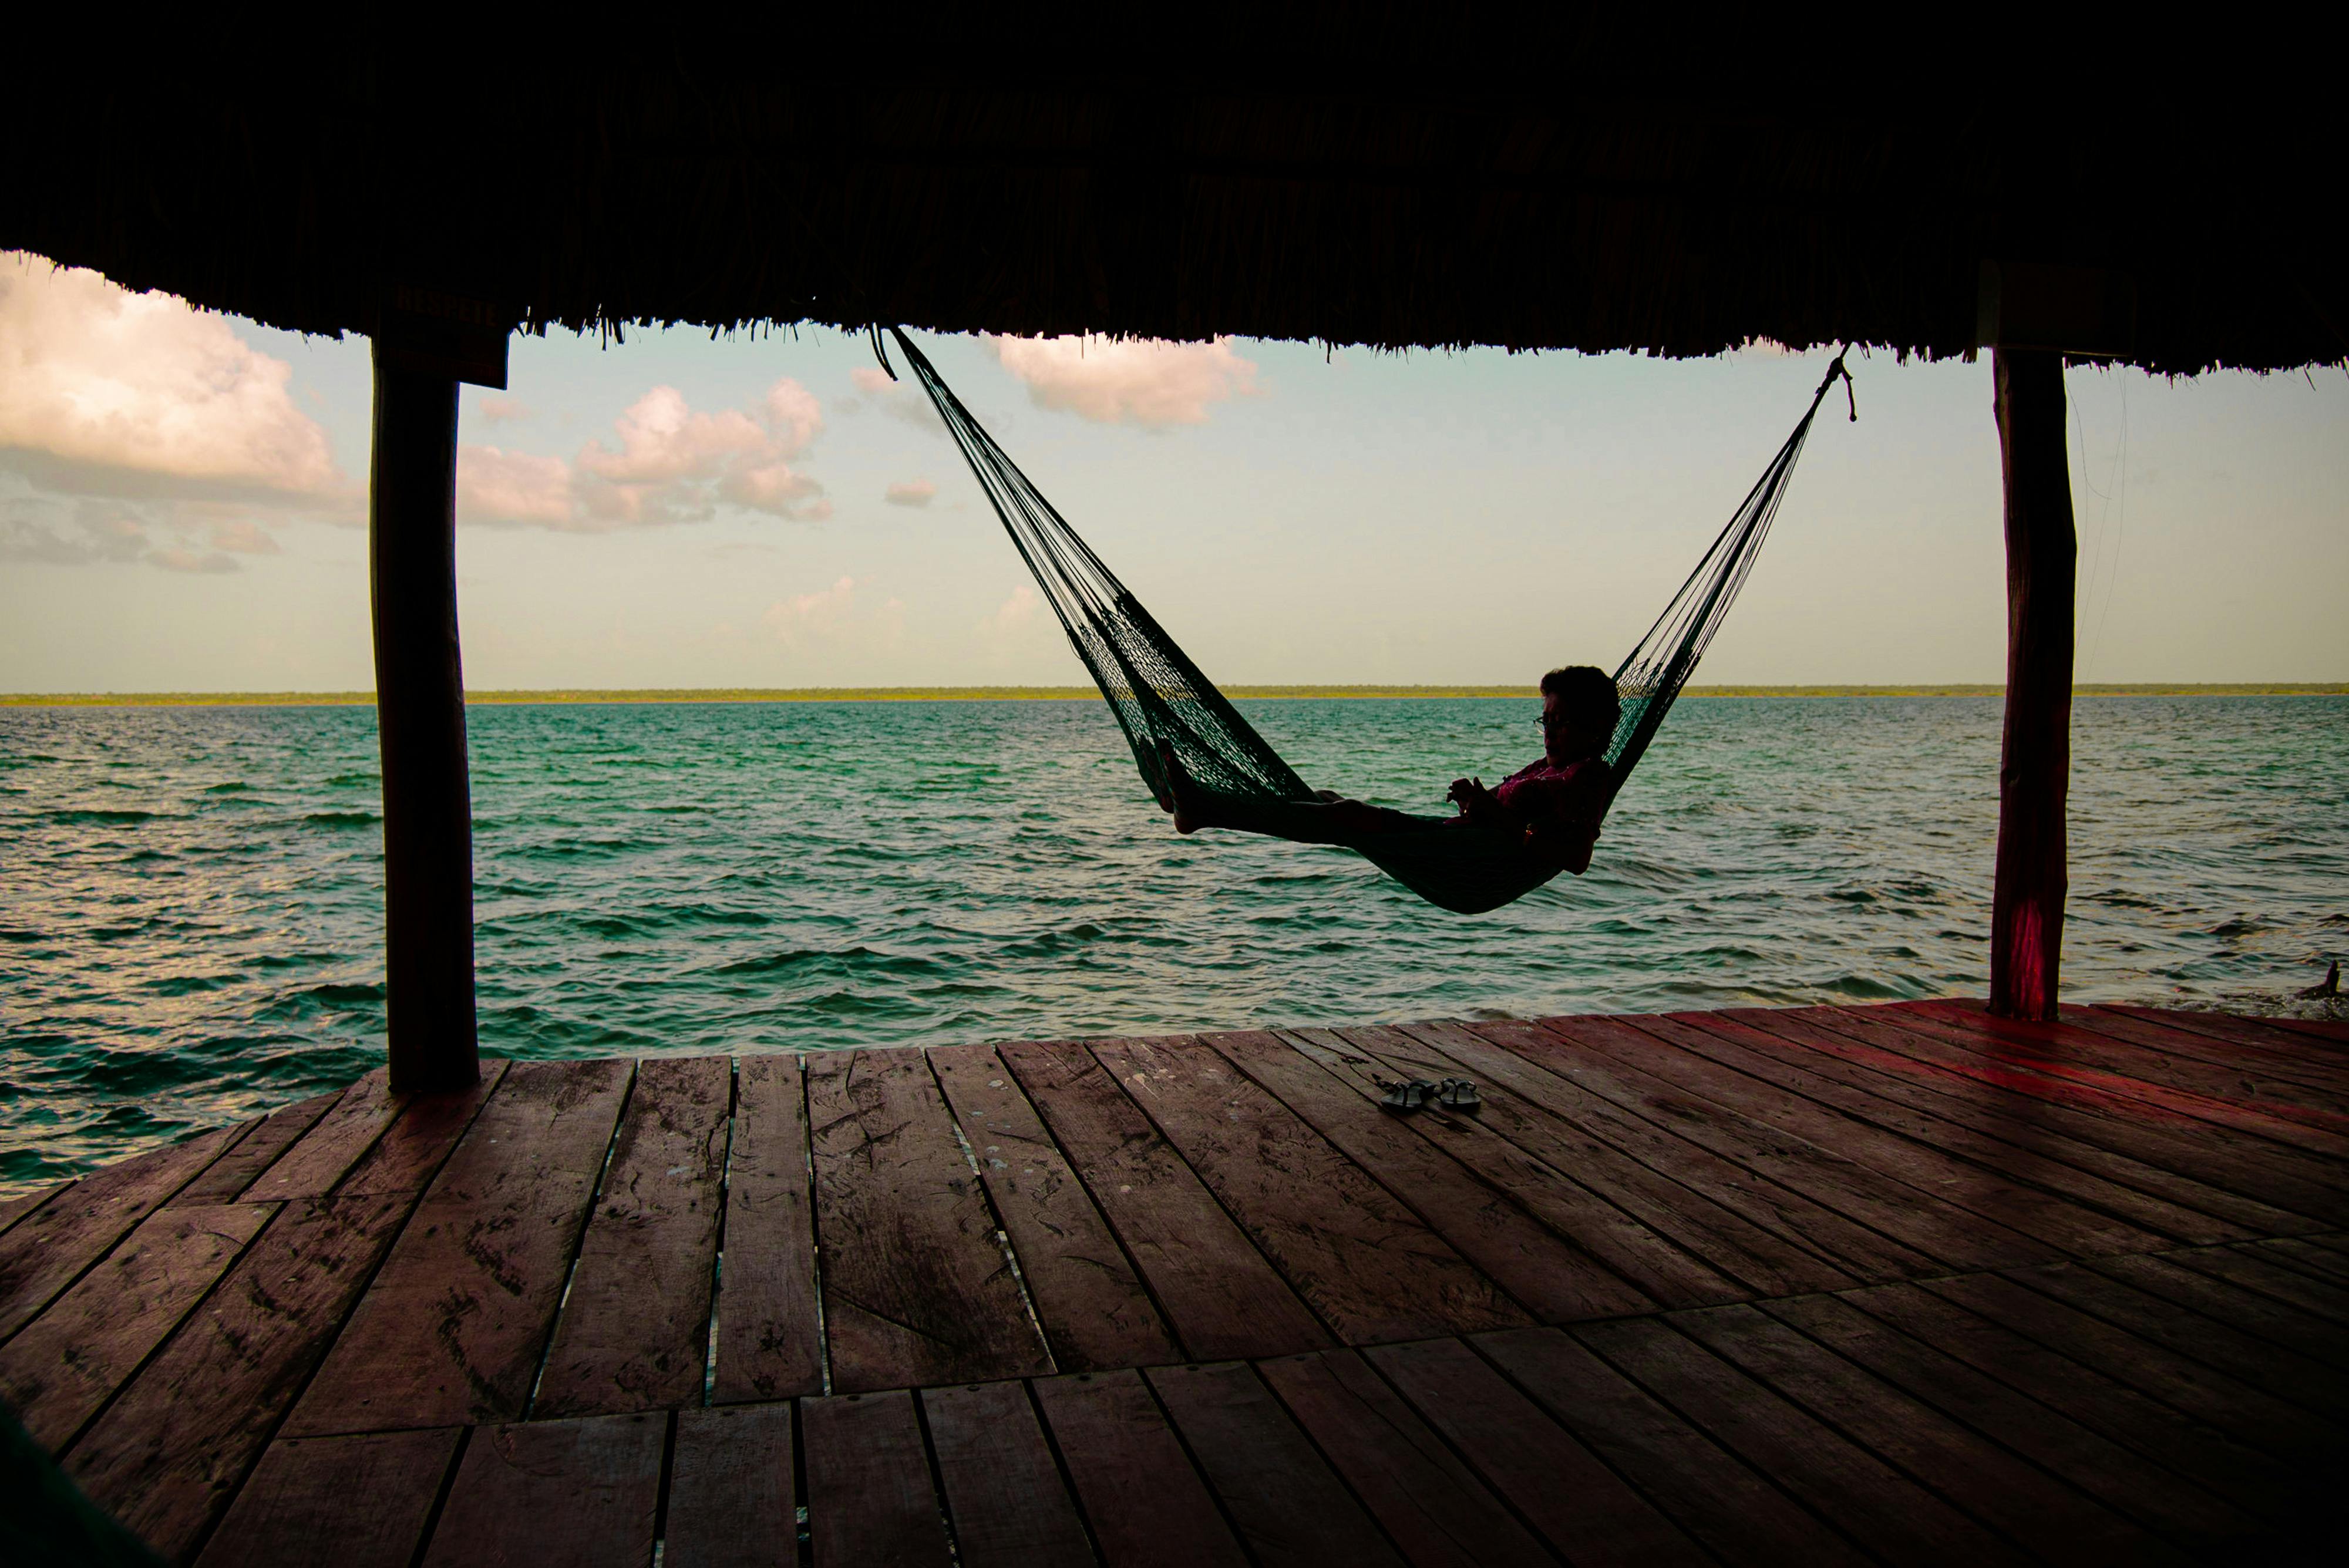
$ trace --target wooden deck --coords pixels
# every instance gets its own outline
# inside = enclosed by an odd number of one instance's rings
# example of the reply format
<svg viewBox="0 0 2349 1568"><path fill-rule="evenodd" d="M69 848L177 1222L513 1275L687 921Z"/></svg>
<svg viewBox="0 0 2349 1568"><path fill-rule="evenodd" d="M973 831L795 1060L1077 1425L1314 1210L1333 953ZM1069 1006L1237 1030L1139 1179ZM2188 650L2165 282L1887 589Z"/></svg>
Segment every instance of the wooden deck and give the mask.
<svg viewBox="0 0 2349 1568"><path fill-rule="evenodd" d="M1925 1004L788 1055L498 1064L475 1093L399 1103L374 1079L0 1208L0 1391L90 1494L169 1555L209 1564L543 1563L701 1564L1362 1564L2263 1560L2342 1521L2349 1389L2349 1028L2109 1008L2075 1010L2063 1026L1994 1025L1965 1003ZM1375 1078L1472 1076L1482 1114L1381 1113Z"/></svg>

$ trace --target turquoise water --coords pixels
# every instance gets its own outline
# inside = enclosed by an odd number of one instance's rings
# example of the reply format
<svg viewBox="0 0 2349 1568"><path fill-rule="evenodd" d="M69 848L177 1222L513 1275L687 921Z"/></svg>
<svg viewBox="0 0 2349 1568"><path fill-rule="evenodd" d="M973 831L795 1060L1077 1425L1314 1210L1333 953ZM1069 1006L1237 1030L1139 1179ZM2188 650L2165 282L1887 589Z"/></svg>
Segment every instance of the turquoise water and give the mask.
<svg viewBox="0 0 2349 1568"><path fill-rule="evenodd" d="M1485 918L1443 915L1345 853L1213 834L1179 840L1150 803L1102 707L1088 702L487 707L471 714L482 1041L491 1053L533 1056L811 1049L1287 1023L1878 999L1982 992L2000 709L1996 700L1688 700L1612 815L1592 870ZM0 1193L88 1168L148 1144L345 1084L382 1057L379 812L372 711L367 709L0 709ZM2275 1007L2349 938L2349 699L2089 699L2076 711L2068 996ZM1310 781L1426 811L1464 770L1493 779L1538 752L1531 701L1271 701L1243 706Z"/></svg>

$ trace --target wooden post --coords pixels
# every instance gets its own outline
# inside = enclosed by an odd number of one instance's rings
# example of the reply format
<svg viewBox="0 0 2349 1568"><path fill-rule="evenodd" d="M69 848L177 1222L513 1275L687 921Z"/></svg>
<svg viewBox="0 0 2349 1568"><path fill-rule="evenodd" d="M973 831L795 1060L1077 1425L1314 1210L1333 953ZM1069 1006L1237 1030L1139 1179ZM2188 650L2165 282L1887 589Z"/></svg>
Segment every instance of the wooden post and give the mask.
<svg viewBox="0 0 2349 1568"><path fill-rule="evenodd" d="M1995 412L2001 439L2007 564L2009 650L2000 785L2000 826L1993 893L1990 1010L2001 1017L2055 1020L2066 883L2066 818L2076 556L2066 451L2066 411L2062 354L2051 350L1994 349Z"/></svg>
<svg viewBox="0 0 2349 1568"><path fill-rule="evenodd" d="M369 549L385 829L389 1081L395 1093L430 1093L470 1085L479 1078L472 940L472 873L465 716L456 603L454 532L458 382L450 376L390 364L380 347L376 353Z"/></svg>

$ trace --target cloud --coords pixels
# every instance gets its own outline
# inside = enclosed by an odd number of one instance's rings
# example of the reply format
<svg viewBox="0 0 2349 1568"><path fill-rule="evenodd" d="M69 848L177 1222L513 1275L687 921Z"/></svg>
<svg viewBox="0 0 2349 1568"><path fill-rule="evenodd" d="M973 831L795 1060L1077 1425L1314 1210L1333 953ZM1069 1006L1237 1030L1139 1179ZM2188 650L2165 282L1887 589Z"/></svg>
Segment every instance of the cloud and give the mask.
<svg viewBox="0 0 2349 1568"><path fill-rule="evenodd" d="M1212 403L1258 394L1255 364L1235 354L1228 337L1200 344L1061 337L1050 338L988 337L1006 369L1028 386L1030 400L1040 408L1071 412L1099 423L1131 423L1153 430L1206 422Z"/></svg>
<svg viewBox="0 0 2349 1568"><path fill-rule="evenodd" d="M773 603L761 616L761 623L785 642L795 641L811 634L823 634L836 629L853 605L855 583L854 577L843 575L829 587Z"/></svg>
<svg viewBox="0 0 2349 1568"><path fill-rule="evenodd" d="M788 458L799 456L823 429L819 400L798 382L786 377L770 388L763 400L766 421L780 456Z"/></svg>
<svg viewBox="0 0 2349 1568"><path fill-rule="evenodd" d="M867 585L845 574L823 588L774 602L761 616L761 627L792 656L792 666L796 677L813 677L828 671L834 677L862 656L899 647L904 640L905 607L895 596L872 604Z"/></svg>
<svg viewBox="0 0 2349 1568"><path fill-rule="evenodd" d="M0 560L65 566L145 562L164 570L216 575L241 570L238 556L278 555L280 547L274 537L248 518L233 517L205 520L200 511L173 513L159 523L140 507L109 499L84 499L69 503L41 497L17 497L0 514ZM150 530L160 526L175 531L175 540L158 544Z"/></svg>
<svg viewBox="0 0 2349 1568"><path fill-rule="evenodd" d="M468 521L533 524L554 528L568 526L574 510L570 467L563 459L507 452L493 446L465 446L460 452L456 481L456 502L459 516Z"/></svg>
<svg viewBox="0 0 2349 1568"><path fill-rule="evenodd" d="M806 521L822 521L832 515L833 508L816 482L779 462L732 470L719 484L719 493L733 504L779 516Z"/></svg>
<svg viewBox="0 0 2349 1568"><path fill-rule="evenodd" d="M282 552L275 538L250 520L238 520L214 524L211 530L211 541L218 551L249 555L274 555Z"/></svg>
<svg viewBox="0 0 2349 1568"><path fill-rule="evenodd" d="M910 481L893 483L886 487L884 499L889 504L910 507L926 507L937 493L937 486L931 481L918 479Z"/></svg>
<svg viewBox="0 0 2349 1568"><path fill-rule="evenodd" d="M22 252L0 254L0 468L16 472L43 490L75 494L176 498L204 495L284 504L323 496L344 488L326 433L289 397L291 367L244 344L223 317L201 313L166 294L133 294L85 269L58 269Z"/></svg>
<svg viewBox="0 0 2349 1568"><path fill-rule="evenodd" d="M134 561L148 552L149 544L145 524L133 509L113 503L87 501L71 504L20 497L0 514L0 560L59 565Z"/></svg>
<svg viewBox="0 0 2349 1568"><path fill-rule="evenodd" d="M1035 623L1043 606L1042 597L1030 584L1021 583L998 609L980 622L981 631L998 635L1016 634Z"/></svg>
<svg viewBox="0 0 2349 1568"><path fill-rule="evenodd" d="M706 520L722 504L799 521L821 521L833 514L819 483L791 466L824 429L821 405L802 386L787 377L773 383L751 410L695 410L677 388L657 385L615 420L612 439L588 442L572 461L476 444L460 450L457 509L462 522L539 526L575 533Z"/></svg>
<svg viewBox="0 0 2349 1568"><path fill-rule="evenodd" d="M477 406L479 412L486 422L493 426L502 423L524 421L534 417L534 410L512 398L493 397L481 400Z"/></svg>
<svg viewBox="0 0 2349 1568"><path fill-rule="evenodd" d="M614 422L621 447L616 452L600 443L591 443L579 453L578 467L587 473L620 487L657 487L684 480L707 477L718 472L730 457L764 452L771 445L770 434L749 414L736 410L695 414L678 389L657 385L636 400Z"/></svg>
<svg viewBox="0 0 2349 1568"><path fill-rule="evenodd" d="M219 552L202 553L182 546L174 546L152 551L148 557L153 564L165 569L186 573L210 575L233 572L239 569L238 564L231 556Z"/></svg>
<svg viewBox="0 0 2349 1568"><path fill-rule="evenodd" d="M876 366L864 366L852 369L849 379L858 392L867 395L874 407L886 416L941 438L947 432L925 392L909 380L895 380ZM841 406L851 412L863 406L854 400L845 400Z"/></svg>

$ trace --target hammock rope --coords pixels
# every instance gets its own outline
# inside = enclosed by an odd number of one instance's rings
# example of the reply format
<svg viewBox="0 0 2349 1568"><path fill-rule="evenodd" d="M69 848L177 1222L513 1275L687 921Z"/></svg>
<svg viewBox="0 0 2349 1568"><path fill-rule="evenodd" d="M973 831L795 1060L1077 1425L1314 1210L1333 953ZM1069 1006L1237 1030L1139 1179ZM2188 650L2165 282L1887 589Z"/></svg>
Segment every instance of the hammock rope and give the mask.
<svg viewBox="0 0 2349 1568"><path fill-rule="evenodd" d="M941 419L1126 736L1139 772L1163 807L1174 804L1159 748L1170 748L1193 787L1247 805L1277 833L1280 807L1315 803L1314 792L1237 711L985 430L901 328L889 334ZM1747 579L1783 501L1816 412L1839 377L1850 391L1850 377L1838 353L1796 426L1657 620L1614 672L1623 713L1605 754L1616 793L1645 751ZM1493 830L1444 826L1431 817L1425 829L1380 833L1348 844L1420 896L1455 913L1480 913L1511 901L1556 877L1558 868L1531 863L1514 836ZM884 369L895 378L876 327L872 337Z"/></svg>

